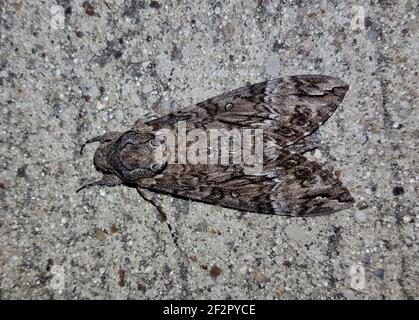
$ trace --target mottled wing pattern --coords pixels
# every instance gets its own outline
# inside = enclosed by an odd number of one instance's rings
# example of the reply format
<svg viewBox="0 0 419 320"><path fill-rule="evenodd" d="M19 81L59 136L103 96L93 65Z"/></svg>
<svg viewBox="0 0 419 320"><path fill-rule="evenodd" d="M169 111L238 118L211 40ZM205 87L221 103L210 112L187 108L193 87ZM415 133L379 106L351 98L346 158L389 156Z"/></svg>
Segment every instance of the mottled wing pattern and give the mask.
<svg viewBox="0 0 419 320"><path fill-rule="evenodd" d="M329 173L318 166L315 162L311 162L299 154L293 154L287 150L280 150L277 161L268 163L260 174L254 175L247 175L241 166L214 166L198 165L194 166L177 164L169 165L166 171L160 175L142 182L140 187L185 198L235 209L266 214L291 215L313 215L333 213L349 207L354 203L349 191L343 187L340 181L336 179Z"/></svg>
<svg viewBox="0 0 419 320"><path fill-rule="evenodd" d="M192 165L170 164L162 174L139 182L139 187L235 209L269 214L306 215L327 214L347 208L353 204L352 196L333 175L320 167L317 163L309 161L299 153L315 145L314 140L309 135L331 116L343 99L348 88L347 84L336 78L314 75L307 75L276 79L237 89L202 102L191 107L145 123L156 131L162 128L175 129L178 121L185 121L188 129L226 129L245 128L264 129L264 162L263 171L257 175L248 175L240 165L223 166L213 165Z"/></svg>
<svg viewBox="0 0 419 320"><path fill-rule="evenodd" d="M196 105L148 122L155 130L173 127L180 121L186 121L188 129L198 128L203 129L226 129L230 130L234 128L263 128L265 133L270 139L274 139L277 146L285 146L290 145L313 132L332 115L342 100L348 88L347 84L336 78L317 75L302 75L275 79L237 89L201 102Z"/></svg>

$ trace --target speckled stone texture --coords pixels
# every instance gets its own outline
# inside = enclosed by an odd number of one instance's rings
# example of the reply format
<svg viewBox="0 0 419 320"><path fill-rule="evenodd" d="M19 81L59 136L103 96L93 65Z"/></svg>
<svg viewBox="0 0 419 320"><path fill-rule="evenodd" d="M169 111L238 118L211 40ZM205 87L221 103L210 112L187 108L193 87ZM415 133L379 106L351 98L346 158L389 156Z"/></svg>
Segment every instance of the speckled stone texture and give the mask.
<svg viewBox="0 0 419 320"><path fill-rule="evenodd" d="M1 113L0 232L0 298L77 299L406 299L419 298L418 249L418 56L418 4L415 0L392 1L163 1L117 0L95 1L0 1L0 109ZM79 154L80 145L88 138L113 130L126 130L139 118L175 110L243 85L280 76L313 73L339 77L351 86L342 105L320 131L323 143L321 149L309 155L339 176L358 202L353 208L330 216L307 218L289 218L245 213L163 196L164 208L171 224L179 235L179 244L187 260L174 244L166 224L160 222L154 207L140 198L136 190L126 187L92 188L76 194L75 190L82 184L99 177L92 164L94 145L88 146L83 156Z"/></svg>

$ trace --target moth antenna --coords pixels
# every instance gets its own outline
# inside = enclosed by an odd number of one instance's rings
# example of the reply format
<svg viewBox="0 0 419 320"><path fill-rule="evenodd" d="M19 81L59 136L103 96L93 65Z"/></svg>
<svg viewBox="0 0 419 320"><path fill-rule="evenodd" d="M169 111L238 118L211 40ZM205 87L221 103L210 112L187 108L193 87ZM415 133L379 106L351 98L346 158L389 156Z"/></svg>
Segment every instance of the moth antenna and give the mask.
<svg viewBox="0 0 419 320"><path fill-rule="evenodd" d="M97 180L89 183L83 186L76 190L76 193L86 188L89 188L95 186L105 186L110 187L123 184L123 181L117 176L113 174L103 174L101 180Z"/></svg>
<svg viewBox="0 0 419 320"><path fill-rule="evenodd" d="M86 145L92 143L96 142L100 142L103 136L98 136L93 138L92 138L84 142L81 146L80 151L80 155L82 155L85 147Z"/></svg>
<svg viewBox="0 0 419 320"><path fill-rule="evenodd" d="M104 185L102 180L97 180L82 186L76 190L76 193L80 192L81 190L95 186L102 186Z"/></svg>
<svg viewBox="0 0 419 320"><path fill-rule="evenodd" d="M104 134L103 135L94 137L84 142L81 147L80 154L82 154L84 149L86 145L95 142L103 142L109 140L111 140L119 136L120 134L120 132L112 131Z"/></svg>

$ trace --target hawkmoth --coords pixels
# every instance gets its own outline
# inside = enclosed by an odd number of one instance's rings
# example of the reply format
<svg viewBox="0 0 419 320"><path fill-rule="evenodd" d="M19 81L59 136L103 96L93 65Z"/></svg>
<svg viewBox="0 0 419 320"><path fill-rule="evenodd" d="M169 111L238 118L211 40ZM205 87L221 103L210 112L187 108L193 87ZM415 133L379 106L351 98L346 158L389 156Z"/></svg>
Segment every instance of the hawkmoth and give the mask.
<svg viewBox="0 0 419 320"><path fill-rule="evenodd" d="M239 210L267 214L305 216L334 213L350 207L354 202L349 192L334 175L315 162L307 160L302 153L319 147L315 131L331 116L343 99L349 86L337 78L320 75L300 75L269 80L237 89L206 100L188 108L173 112L158 118L137 121L131 129L125 132L108 132L85 143L100 142L94 156L94 166L103 173L102 179L83 187L96 185L111 186L123 184L142 190L147 190ZM196 148L197 140L181 137L178 124L183 124L182 133L215 131L234 132L219 150L214 150L206 141L200 144L201 148ZM257 150L259 154L259 170L248 170L251 166L239 160L244 158L244 151ZM241 137L241 147L225 152L228 161L235 157L237 162L221 163L220 156L234 144L230 141ZM163 131L173 133L169 139L158 134ZM244 130L248 130L247 144L244 143ZM202 161L196 161L192 155L198 155ZM222 145L222 138L212 139ZM182 149L183 157L180 152L174 154L173 150ZM257 139L256 134L262 132L262 138ZM208 161L207 156L211 156L212 161ZM259 143L256 149L256 139ZM202 150L206 145L208 150Z"/></svg>

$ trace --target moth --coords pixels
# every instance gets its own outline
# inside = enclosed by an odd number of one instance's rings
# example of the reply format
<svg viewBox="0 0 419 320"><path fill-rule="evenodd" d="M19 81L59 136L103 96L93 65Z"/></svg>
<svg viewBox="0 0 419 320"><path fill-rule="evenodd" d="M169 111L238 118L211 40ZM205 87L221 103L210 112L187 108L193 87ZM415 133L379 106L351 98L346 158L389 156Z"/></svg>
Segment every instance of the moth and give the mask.
<svg viewBox="0 0 419 320"><path fill-rule="evenodd" d="M237 89L206 100L190 107L156 118L137 121L131 129L125 132L112 132L90 139L85 143L100 142L94 154L94 165L103 175L102 179L88 184L81 188L98 185L111 186L122 184L137 188L142 195L145 190L239 210L264 214L299 216L310 216L334 213L350 207L355 202L350 193L334 175L319 164L308 160L303 154L318 147L319 141L315 132L334 112L342 101L348 89L348 85L340 79L321 75L299 75L270 80ZM200 144L201 148L196 148L197 139L181 138L182 134L193 132L214 132L234 133L231 138L241 138L241 147L231 150L233 143L228 139L217 151L207 141ZM263 133L257 148L261 159L259 170L249 170L249 165L240 161L245 150L256 152L256 133ZM222 152L228 155L226 163L219 162ZM158 134L163 131L173 133L169 139ZM249 130L248 138L244 144L244 130ZM198 153L202 162L191 158ZM183 132L179 132L179 124L183 125ZM183 146L182 154L175 151ZM229 160L235 157L237 161L233 163ZM211 156L212 161L208 161L207 156ZM208 150L202 150L206 145Z"/></svg>

